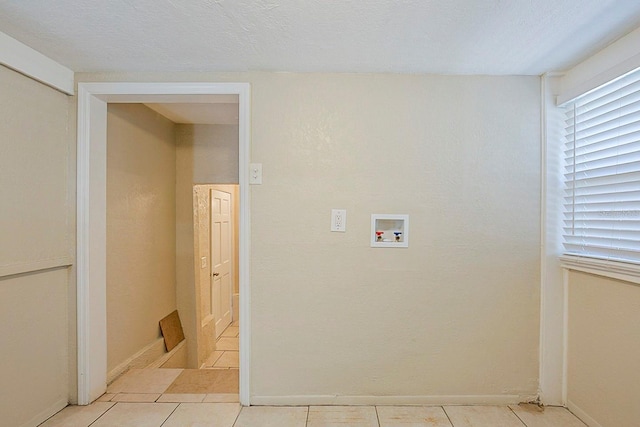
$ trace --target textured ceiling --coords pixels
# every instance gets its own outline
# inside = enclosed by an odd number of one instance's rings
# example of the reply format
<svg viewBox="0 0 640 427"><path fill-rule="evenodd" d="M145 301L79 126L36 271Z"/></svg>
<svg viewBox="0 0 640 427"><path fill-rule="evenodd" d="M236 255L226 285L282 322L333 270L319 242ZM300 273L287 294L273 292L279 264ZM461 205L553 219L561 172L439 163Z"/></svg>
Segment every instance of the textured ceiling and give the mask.
<svg viewBox="0 0 640 427"><path fill-rule="evenodd" d="M235 71L258 70L283 71L437 73L451 74L538 74L571 66L640 25L640 1L634 0L82 0L0 0L0 30L76 71Z"/></svg>

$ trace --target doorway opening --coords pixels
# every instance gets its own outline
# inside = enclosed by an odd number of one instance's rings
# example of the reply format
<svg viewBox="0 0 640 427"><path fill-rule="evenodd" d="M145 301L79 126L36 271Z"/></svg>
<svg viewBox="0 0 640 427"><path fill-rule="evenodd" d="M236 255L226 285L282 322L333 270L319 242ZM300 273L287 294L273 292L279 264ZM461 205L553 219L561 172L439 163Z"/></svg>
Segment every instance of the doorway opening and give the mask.
<svg viewBox="0 0 640 427"><path fill-rule="evenodd" d="M173 104L109 103L107 122L107 395L100 399L150 399L136 394L164 393L165 380L157 382L148 377L168 378L168 373L140 373L139 369L158 368L176 369L176 384L165 388L172 393L215 394L238 395L239 341L236 327L228 328L232 322L234 294L236 303L235 321L238 322L237 304L239 300L237 243L239 202L238 171L238 96L225 94L206 104ZM186 341L179 318L195 324L195 335L187 328ZM230 371L224 372L197 372L198 368ZM224 182L220 185L197 184L207 182ZM164 323L164 338L157 323Z"/></svg>
<svg viewBox="0 0 640 427"><path fill-rule="evenodd" d="M237 185L221 185L197 184L193 188L195 244L195 258L198 263L195 270L196 293L199 297L198 350L198 366L206 368L239 368L239 317L238 304L240 298L238 276L237 228L239 206Z"/></svg>
<svg viewBox="0 0 640 427"><path fill-rule="evenodd" d="M240 402L244 405L249 405L249 267L249 219L248 174L249 152L249 84L167 83L80 83L78 89L78 243L77 270L78 328L78 404L87 404L102 395L106 389L107 378L106 343L106 137L107 103L181 104L208 104L218 95L236 95L238 100L238 197L239 201L238 230L238 291L243 296L239 301L238 317L242 319L239 325L239 382ZM194 337L193 329L200 320L191 315L183 321L189 331L185 334Z"/></svg>

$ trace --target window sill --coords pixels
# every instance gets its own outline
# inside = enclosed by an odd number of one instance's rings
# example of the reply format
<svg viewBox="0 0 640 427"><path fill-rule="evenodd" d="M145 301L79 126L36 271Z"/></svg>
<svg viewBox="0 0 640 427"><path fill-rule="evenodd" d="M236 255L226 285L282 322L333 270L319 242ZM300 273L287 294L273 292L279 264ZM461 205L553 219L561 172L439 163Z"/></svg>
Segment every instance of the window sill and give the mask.
<svg viewBox="0 0 640 427"><path fill-rule="evenodd" d="M618 261L613 261L589 258L571 255L563 255L559 258L562 267L566 269L583 272L620 280L640 285L640 264L627 263Z"/></svg>

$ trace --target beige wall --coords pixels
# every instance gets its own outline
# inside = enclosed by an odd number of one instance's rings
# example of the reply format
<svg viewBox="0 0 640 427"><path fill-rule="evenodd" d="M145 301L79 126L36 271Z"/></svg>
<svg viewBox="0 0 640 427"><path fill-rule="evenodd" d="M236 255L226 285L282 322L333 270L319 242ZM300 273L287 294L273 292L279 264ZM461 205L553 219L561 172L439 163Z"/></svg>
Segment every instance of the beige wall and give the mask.
<svg viewBox="0 0 640 427"><path fill-rule="evenodd" d="M442 396L459 395L536 395L538 386L540 197L539 79L534 77L471 77L359 75L272 75L260 75L253 83L252 161L263 163L265 184L252 187L252 266L252 393L259 396L410 395ZM369 248L371 213L402 213L410 215L410 247L406 249ZM347 209L347 233L329 232L330 209Z"/></svg>
<svg viewBox="0 0 640 427"><path fill-rule="evenodd" d="M152 344L160 335L158 321L176 308L175 193L176 168L175 157L175 127L173 123L143 105L137 104L109 104L107 122L107 354L108 372L148 345Z"/></svg>
<svg viewBox="0 0 640 427"><path fill-rule="evenodd" d="M67 96L8 69L0 66L2 91L0 125L3 133L0 148L0 172L2 179L1 193L2 207L0 211L0 233L3 243L0 247L0 274L18 273L48 266L47 261L53 264L69 262L72 240L69 234L67 181L68 177L68 122L67 107L69 100Z"/></svg>
<svg viewBox="0 0 640 427"><path fill-rule="evenodd" d="M640 352L640 286L634 284L578 272L571 272L569 276L568 397L570 408L576 408L604 427L630 427L637 426L640 419L640 406L637 401L637 397L640 393L640 370L638 366L638 356Z"/></svg>
<svg viewBox="0 0 640 427"><path fill-rule="evenodd" d="M176 143L179 156L181 155L179 168L181 172L190 177L195 184L238 184L238 153L239 149L238 140L238 125L228 125L178 124L176 128Z"/></svg>
<svg viewBox="0 0 640 427"><path fill-rule="evenodd" d="M177 304L182 320L188 347L188 367L197 368L208 355L205 346L198 347L196 337L198 335L196 322L199 317L199 299L195 292L194 282L202 278L196 278L194 274L197 264L195 254L197 246L193 236L201 232L194 228L194 184L221 184L238 183L238 125L188 125L182 124L176 126L176 165L177 169L176 194Z"/></svg>
<svg viewBox="0 0 640 427"><path fill-rule="evenodd" d="M73 195L68 192L70 133L68 127L68 97L48 87L0 66L0 219L0 301L2 349L0 353L0 424L14 426L35 426L66 405L68 400L68 358L69 346L67 321L69 274L66 264L72 263L72 235L70 215Z"/></svg>
<svg viewBox="0 0 640 427"><path fill-rule="evenodd" d="M291 399L286 396L378 395L432 396L443 401L450 396L467 396L466 401L482 401L487 396L529 396L538 393L540 198L540 80L536 77L502 77L251 73L227 74L80 74L79 80L168 81L249 81L252 85L252 161L264 164L264 185L251 187L251 394L264 402ZM408 213L411 217L411 246L407 249L373 249L369 247L370 213ZM330 208L347 208L347 233L329 233Z"/></svg>

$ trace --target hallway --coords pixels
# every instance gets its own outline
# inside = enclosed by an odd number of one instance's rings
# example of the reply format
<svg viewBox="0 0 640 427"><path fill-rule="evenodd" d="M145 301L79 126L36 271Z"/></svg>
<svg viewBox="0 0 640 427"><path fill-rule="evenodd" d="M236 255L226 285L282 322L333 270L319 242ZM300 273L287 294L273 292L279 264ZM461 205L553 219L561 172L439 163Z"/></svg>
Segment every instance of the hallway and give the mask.
<svg viewBox="0 0 640 427"><path fill-rule="evenodd" d="M218 339L216 342L216 351L214 351L204 363L204 368L239 368L239 322L235 321L228 326Z"/></svg>
<svg viewBox="0 0 640 427"><path fill-rule="evenodd" d="M225 329L216 342L216 349L200 369L167 369L163 368L143 369L132 369L117 379L107 387L107 392L97 400L98 402L163 403L218 403L239 402L239 324L237 320Z"/></svg>

